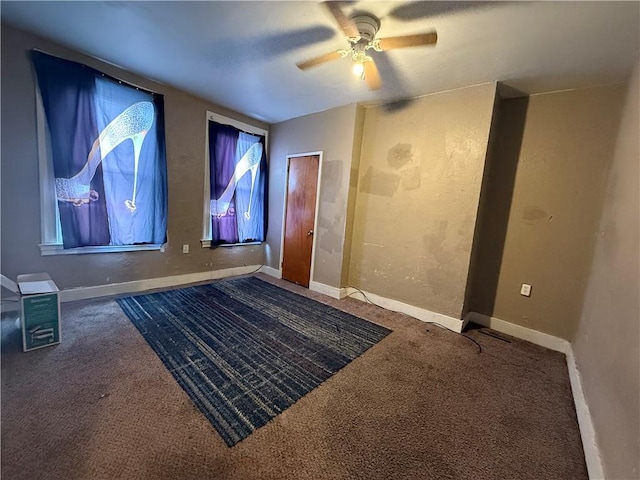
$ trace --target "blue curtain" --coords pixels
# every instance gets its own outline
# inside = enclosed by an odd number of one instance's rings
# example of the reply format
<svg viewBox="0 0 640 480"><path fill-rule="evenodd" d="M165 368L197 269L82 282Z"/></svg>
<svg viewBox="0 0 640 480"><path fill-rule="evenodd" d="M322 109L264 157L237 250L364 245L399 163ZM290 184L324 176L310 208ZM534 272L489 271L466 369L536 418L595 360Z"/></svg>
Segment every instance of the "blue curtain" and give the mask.
<svg viewBox="0 0 640 480"><path fill-rule="evenodd" d="M212 234L211 245L215 245L264 241L267 227L266 203L267 165L264 137L245 133L233 127L209 121L210 199L211 229Z"/></svg>
<svg viewBox="0 0 640 480"><path fill-rule="evenodd" d="M124 84L84 65L64 60L33 50L31 56L35 69L49 129L57 198L60 215L64 248L101 245L127 245L166 242L167 193L163 97Z"/></svg>

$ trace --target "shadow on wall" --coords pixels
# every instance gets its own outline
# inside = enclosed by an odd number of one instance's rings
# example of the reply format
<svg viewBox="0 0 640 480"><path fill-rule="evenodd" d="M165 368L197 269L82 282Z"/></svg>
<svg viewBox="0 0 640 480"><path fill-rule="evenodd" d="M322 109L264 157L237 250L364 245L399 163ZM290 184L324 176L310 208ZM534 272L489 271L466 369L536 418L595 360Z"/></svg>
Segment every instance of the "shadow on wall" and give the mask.
<svg viewBox="0 0 640 480"><path fill-rule="evenodd" d="M477 226L474 236L470 267L462 318L470 311L481 313L489 316L493 315L513 194L518 161L521 148L529 100L528 97L501 99L494 110L495 123L491 127L488 157L483 178L478 214Z"/></svg>
<svg viewBox="0 0 640 480"><path fill-rule="evenodd" d="M402 110L410 105L415 98L410 95L410 90L405 79L396 67L389 55L385 52L380 52L376 57L376 62L383 80L383 89L387 91L399 92L390 100L382 104L381 107L386 113L393 113Z"/></svg>

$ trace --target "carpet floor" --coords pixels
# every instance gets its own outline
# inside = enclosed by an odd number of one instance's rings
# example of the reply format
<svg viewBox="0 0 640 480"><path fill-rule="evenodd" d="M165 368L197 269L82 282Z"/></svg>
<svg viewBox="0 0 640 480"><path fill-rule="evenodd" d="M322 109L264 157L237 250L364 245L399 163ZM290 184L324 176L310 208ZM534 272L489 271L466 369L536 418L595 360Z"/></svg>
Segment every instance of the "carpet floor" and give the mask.
<svg viewBox="0 0 640 480"><path fill-rule="evenodd" d="M233 446L282 412L390 333L389 329L253 277L243 277L213 283L117 299L118 303L180 385L229 446Z"/></svg>
<svg viewBox="0 0 640 480"><path fill-rule="evenodd" d="M8 479L265 479L525 479L588 479L564 355L498 334L509 342L485 334L494 333L477 327L465 333L481 346L453 332L353 299L336 300L260 274L261 279L341 309L389 329L393 332L243 441L230 448L201 413L112 298L62 304L62 344L26 353L21 352L20 334L9 315L2 316L1 476Z"/></svg>

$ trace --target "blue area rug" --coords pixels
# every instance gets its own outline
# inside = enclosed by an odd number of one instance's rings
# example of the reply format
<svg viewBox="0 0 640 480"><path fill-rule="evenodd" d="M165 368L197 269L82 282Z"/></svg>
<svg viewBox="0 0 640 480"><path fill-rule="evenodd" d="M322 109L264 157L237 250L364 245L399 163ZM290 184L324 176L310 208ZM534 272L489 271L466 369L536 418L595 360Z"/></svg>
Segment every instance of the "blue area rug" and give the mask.
<svg viewBox="0 0 640 480"><path fill-rule="evenodd" d="M118 303L181 386L222 437L228 446L232 446L266 423L389 334L390 330L253 277L246 277L175 290L118 299Z"/></svg>

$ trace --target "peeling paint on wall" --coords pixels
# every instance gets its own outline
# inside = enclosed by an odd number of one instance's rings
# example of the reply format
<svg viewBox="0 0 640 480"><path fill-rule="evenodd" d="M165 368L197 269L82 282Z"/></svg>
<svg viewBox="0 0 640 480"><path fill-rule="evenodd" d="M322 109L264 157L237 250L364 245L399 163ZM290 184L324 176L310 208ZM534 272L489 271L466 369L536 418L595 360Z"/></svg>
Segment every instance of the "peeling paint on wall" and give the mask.
<svg viewBox="0 0 640 480"><path fill-rule="evenodd" d="M343 162L339 160L334 161L324 161L322 168L322 201L331 203L335 203L338 195L342 188Z"/></svg>
<svg viewBox="0 0 640 480"><path fill-rule="evenodd" d="M400 182L400 176L395 174L388 173L369 167L367 170L360 183L360 192L388 197L393 197L397 190Z"/></svg>
<svg viewBox="0 0 640 480"><path fill-rule="evenodd" d="M324 231L320 233L317 243L318 248L329 253L333 253L340 250L341 244L342 232L344 229L344 215L339 215L331 221L323 217L319 217L317 228Z"/></svg>
<svg viewBox="0 0 640 480"><path fill-rule="evenodd" d="M391 114L378 107L367 108L363 136L358 191L353 226L353 240L350 257L349 284L409 304L454 317L461 315L478 202L495 94L495 85L485 85L416 99L405 109Z"/></svg>
<svg viewBox="0 0 640 480"><path fill-rule="evenodd" d="M413 160L412 146L410 144L402 143L398 143L388 151L387 162L389 166L395 169L399 169Z"/></svg>
<svg viewBox="0 0 640 480"><path fill-rule="evenodd" d="M401 175L401 179L400 188L405 191L412 190L416 190L420 188L421 184L421 171L419 167L411 167L402 171Z"/></svg>
<svg viewBox="0 0 640 480"><path fill-rule="evenodd" d="M548 218L548 215L546 211L538 207L534 206L526 206L523 211L522 215L522 219L528 224L532 224L541 222L543 220Z"/></svg>

